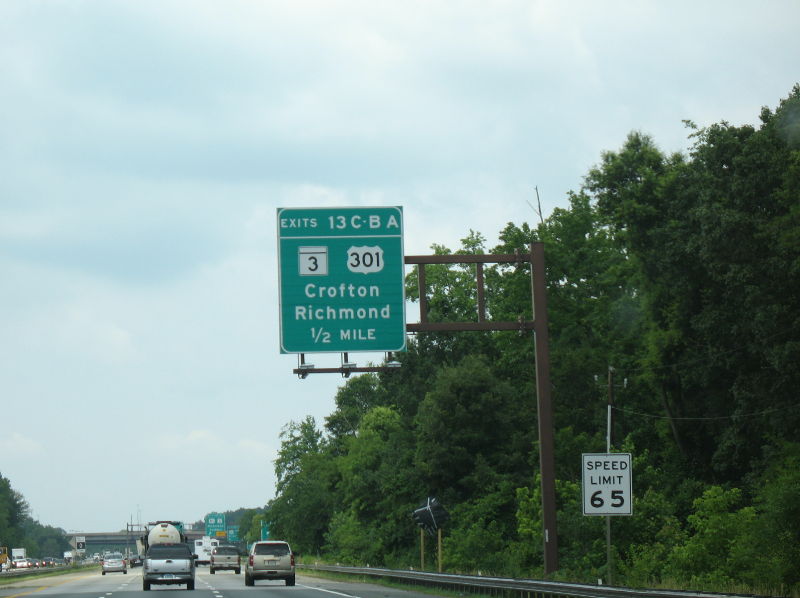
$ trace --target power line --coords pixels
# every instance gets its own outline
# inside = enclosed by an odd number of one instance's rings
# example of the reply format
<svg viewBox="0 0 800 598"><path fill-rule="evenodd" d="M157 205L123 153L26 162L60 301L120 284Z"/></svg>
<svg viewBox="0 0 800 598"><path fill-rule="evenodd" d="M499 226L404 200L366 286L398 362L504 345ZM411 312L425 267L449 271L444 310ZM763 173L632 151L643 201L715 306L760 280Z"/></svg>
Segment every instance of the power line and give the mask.
<svg viewBox="0 0 800 598"><path fill-rule="evenodd" d="M632 368L626 368L624 371L630 375L643 372L649 371L653 372L659 370L699 364L710 362L725 356L735 354L741 354L749 349L743 345L729 349L720 350L715 354L671 363L661 364L655 364ZM793 329L788 329L773 334L761 337L758 340L761 344L779 337L795 333Z"/></svg>
<svg viewBox="0 0 800 598"><path fill-rule="evenodd" d="M726 416L704 417L672 417L661 415L656 415L613 406L612 409L629 414L655 419L695 421L730 420L745 417L757 417L792 410L800 407L800 404L792 406L778 409L771 409L752 413Z"/></svg>

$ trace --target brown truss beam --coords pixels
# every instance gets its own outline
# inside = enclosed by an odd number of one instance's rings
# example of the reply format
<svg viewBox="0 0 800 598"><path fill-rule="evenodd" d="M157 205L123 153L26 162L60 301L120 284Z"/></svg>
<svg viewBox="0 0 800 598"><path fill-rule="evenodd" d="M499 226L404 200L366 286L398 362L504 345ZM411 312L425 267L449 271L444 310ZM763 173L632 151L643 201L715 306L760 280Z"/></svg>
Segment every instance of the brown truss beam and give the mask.
<svg viewBox="0 0 800 598"><path fill-rule="evenodd" d="M530 253L524 252L519 252L514 254L485 254L481 255L471 254L422 255L415 255L405 256L404 261L405 264L458 264L481 263L530 263L531 259Z"/></svg>

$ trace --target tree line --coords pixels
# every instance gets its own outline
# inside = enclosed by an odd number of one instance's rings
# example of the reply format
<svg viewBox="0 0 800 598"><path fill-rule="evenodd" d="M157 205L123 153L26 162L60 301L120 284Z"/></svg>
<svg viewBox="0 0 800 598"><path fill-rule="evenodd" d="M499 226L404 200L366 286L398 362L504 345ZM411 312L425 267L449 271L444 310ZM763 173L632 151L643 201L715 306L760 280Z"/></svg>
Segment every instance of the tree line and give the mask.
<svg viewBox="0 0 800 598"><path fill-rule="evenodd" d="M800 366L800 84L774 110L762 108L759 127L718 123L704 128L685 122L692 145L687 153L664 154L649 135L633 131L619 150L606 152L568 202L538 226L509 223L500 233L498 246L487 249L483 235L470 230L455 254L510 253L537 240L545 243L555 435L560 568L554 578L592 582L608 576L603 518L581 515L581 453L605 452L607 371L615 368L614 450L633 454L634 515L613 519L614 583L724 590L742 588L781 594L800 591ZM396 371L350 378L336 393L335 410L320 423L310 417L285 425L275 466L278 487L266 513L273 536L289 539L297 550L340 562L405 568L419 564L418 537L410 513L426 496L436 496L452 514L444 535L444 571L543 577L542 531L537 448L533 342L530 333L423 333L413 338ZM476 320L475 266L426 266L429 321ZM485 271L487 310L493 320L531 319L530 273L526 267L500 264ZM417 298L416 273L407 276L407 297ZM434 244L434 253L451 254L452 249Z"/></svg>
<svg viewBox="0 0 800 598"><path fill-rule="evenodd" d="M26 548L27 554L33 557L59 557L70 548L66 533L63 529L41 524L30 515L29 505L21 493L13 489L9 480L0 474L0 546L8 547L9 557L12 548Z"/></svg>

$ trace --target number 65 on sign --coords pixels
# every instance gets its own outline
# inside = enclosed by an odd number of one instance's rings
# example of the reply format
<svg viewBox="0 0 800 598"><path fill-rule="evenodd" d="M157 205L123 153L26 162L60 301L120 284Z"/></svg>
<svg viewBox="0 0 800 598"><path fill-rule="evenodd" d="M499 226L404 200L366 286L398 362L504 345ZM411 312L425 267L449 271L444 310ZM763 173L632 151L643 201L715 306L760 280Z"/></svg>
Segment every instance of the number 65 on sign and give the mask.
<svg viewBox="0 0 800 598"><path fill-rule="evenodd" d="M597 515L608 516L632 514L632 486L631 453L593 453L582 455L583 467L582 483L583 515Z"/></svg>

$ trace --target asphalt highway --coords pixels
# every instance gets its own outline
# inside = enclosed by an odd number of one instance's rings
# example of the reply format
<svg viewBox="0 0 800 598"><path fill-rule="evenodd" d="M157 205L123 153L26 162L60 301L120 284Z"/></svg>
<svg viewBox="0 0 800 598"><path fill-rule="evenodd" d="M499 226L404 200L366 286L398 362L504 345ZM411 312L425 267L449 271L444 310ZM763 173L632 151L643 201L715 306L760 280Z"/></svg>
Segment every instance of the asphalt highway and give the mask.
<svg viewBox="0 0 800 598"><path fill-rule="evenodd" d="M141 568L129 569L127 574L117 573L108 573L104 576L98 571L84 572L30 580L20 580L0 587L0 598L53 598L158 598L158 593L179 593L174 598L184 595L188 598L430 598L430 594L424 594L362 583L326 580L321 578L300 575L298 570L296 586L286 587L283 581L256 581L254 587L245 587L244 582L244 573L237 575L231 571L220 571L211 576L207 567L198 567L196 571L196 590L188 592L185 585L169 585L153 586L150 592L143 592Z"/></svg>

